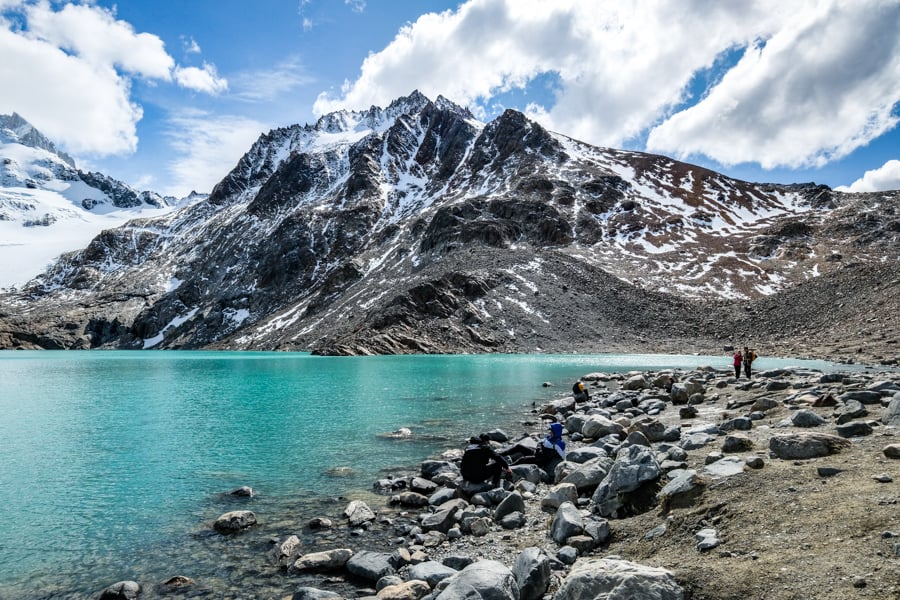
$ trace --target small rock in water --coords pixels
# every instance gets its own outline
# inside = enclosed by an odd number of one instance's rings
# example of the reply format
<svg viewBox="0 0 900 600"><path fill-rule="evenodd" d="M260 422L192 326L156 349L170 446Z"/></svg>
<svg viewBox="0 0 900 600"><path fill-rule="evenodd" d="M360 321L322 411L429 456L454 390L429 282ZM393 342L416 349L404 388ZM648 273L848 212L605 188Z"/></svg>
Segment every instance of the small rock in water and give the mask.
<svg viewBox="0 0 900 600"><path fill-rule="evenodd" d="M247 486L242 486L230 492L230 495L240 497L252 497L256 495L254 491L251 487Z"/></svg>

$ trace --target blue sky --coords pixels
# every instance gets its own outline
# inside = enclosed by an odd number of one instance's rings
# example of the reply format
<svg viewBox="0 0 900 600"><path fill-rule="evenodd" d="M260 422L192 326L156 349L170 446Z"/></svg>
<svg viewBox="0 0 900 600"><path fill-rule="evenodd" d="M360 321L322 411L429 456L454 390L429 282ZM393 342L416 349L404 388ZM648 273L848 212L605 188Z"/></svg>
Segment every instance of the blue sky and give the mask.
<svg viewBox="0 0 900 600"><path fill-rule="evenodd" d="M97 1L0 0L0 113L18 112L74 156L82 168L102 171L138 187L175 195L210 191L260 135L274 127L312 122L330 110L383 106L417 88L434 100L439 94L472 109L481 120L489 120L507 108L518 108L550 129L593 144L665 154L750 181L815 182L862 192L900 187L900 0L757 0L750 2L635 0L471 0L467 2L376 0L271 0Z"/></svg>

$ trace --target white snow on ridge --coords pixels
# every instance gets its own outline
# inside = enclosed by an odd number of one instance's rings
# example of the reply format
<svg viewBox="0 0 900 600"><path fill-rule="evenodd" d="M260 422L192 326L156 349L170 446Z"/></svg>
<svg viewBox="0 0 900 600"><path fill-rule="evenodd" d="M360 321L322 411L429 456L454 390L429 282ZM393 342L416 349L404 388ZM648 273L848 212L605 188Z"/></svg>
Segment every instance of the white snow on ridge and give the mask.
<svg viewBox="0 0 900 600"><path fill-rule="evenodd" d="M19 287L44 271L49 264L63 253L84 248L97 235L103 230L118 227L139 216L156 216L171 212L171 208L156 208L148 206L140 209L118 209L109 205L105 212L98 214L75 207L70 199L55 191L17 187L0 189L0 214L7 218L0 218L0 288Z"/></svg>

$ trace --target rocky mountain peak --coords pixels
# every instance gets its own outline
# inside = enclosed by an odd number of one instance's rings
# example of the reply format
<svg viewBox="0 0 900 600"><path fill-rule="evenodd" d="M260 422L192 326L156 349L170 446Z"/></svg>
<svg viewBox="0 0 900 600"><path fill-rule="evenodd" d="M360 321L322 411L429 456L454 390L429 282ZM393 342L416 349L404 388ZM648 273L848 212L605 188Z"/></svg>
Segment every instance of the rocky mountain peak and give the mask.
<svg viewBox="0 0 900 600"><path fill-rule="evenodd" d="M790 317L772 309L773 297L797 298L827 276L836 288L854 281L853 297L876 298L870 318L897 313L882 266L900 247L896 194L841 194L820 186L757 184L738 180L666 157L591 146L552 132L517 111L508 110L487 124L477 122L469 111L443 98L433 102L416 91L382 108L331 113L311 125L278 128L262 135L208 198L164 218L133 223L95 238L86 251L66 255L6 306L23 307L0 316L0 343L7 318L7 345L31 343L44 347L305 349L324 353L582 351L638 347L659 332L681 341L702 337L707 349L762 331L775 332L782 322L820 337L826 330L801 311ZM843 308L830 312L854 323L863 321ZM753 306L781 316L767 325Z"/></svg>
<svg viewBox="0 0 900 600"><path fill-rule="evenodd" d="M54 143L45 136L26 120L14 111L11 115L0 115L0 142L20 144L24 146L45 150L55 155L72 168L76 168L75 162L72 157L57 148Z"/></svg>

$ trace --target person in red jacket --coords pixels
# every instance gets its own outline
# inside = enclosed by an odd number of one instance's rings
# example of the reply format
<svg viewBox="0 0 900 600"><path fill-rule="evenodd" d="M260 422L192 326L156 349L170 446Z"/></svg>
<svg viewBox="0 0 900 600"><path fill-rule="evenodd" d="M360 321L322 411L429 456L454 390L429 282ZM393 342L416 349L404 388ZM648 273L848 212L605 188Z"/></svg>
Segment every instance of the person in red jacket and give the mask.
<svg viewBox="0 0 900 600"><path fill-rule="evenodd" d="M735 349L733 357L733 364L735 372L735 376L738 380L740 377L741 369L743 360L741 351L739 349Z"/></svg>

